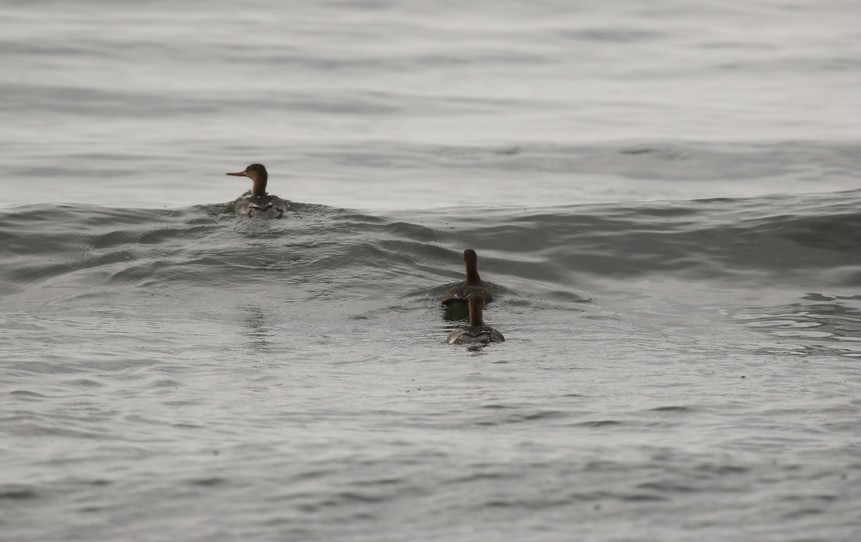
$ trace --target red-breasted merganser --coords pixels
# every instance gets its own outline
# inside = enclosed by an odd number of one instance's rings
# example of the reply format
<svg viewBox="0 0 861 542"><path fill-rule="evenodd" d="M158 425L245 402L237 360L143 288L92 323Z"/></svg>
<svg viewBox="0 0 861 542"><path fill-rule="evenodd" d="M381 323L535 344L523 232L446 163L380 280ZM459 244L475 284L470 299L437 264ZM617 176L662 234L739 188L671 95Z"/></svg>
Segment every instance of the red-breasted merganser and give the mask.
<svg viewBox="0 0 861 542"><path fill-rule="evenodd" d="M492 342L504 342L504 337L500 332L486 325L483 320L483 310L485 302L483 298L479 296L474 296L469 299L468 305L469 313L469 325L454 331L448 336L448 344L474 344L481 343L486 344Z"/></svg>
<svg viewBox="0 0 861 542"><path fill-rule="evenodd" d="M490 291L484 286L478 272L477 265L478 258L476 252L472 249L466 249L463 253L463 260L465 265L467 277L465 281L462 285L446 291L442 296L441 300L444 305L451 306L465 306L472 297L477 296L482 297L485 302L492 302L492 297Z"/></svg>
<svg viewBox="0 0 861 542"><path fill-rule="evenodd" d="M266 190L268 175L266 168L260 164L251 164L243 172L226 173L231 176L242 176L250 178L253 182L252 190L243 195L233 203L237 214L253 217L282 218L286 209L286 202L277 196L267 194Z"/></svg>

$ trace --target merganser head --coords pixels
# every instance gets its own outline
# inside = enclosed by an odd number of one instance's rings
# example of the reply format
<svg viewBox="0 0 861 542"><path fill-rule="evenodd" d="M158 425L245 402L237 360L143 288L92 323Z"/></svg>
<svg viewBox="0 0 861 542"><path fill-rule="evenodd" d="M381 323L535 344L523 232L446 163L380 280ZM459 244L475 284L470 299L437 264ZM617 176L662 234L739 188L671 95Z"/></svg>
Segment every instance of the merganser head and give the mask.
<svg viewBox="0 0 861 542"><path fill-rule="evenodd" d="M479 327L484 325L483 318L483 310L485 303L484 298L478 295L474 295L469 298L468 304L470 327Z"/></svg>
<svg viewBox="0 0 861 542"><path fill-rule="evenodd" d="M477 264L478 259L475 250L471 249L466 249L463 253L463 259L466 269L467 279L464 285L483 286L483 284L478 273Z"/></svg>
<svg viewBox="0 0 861 542"><path fill-rule="evenodd" d="M249 178L253 181L252 192L252 196L254 197L266 195L266 189L268 178L268 174L266 168L261 164L250 164L243 172L227 173L227 175L234 176L244 176Z"/></svg>

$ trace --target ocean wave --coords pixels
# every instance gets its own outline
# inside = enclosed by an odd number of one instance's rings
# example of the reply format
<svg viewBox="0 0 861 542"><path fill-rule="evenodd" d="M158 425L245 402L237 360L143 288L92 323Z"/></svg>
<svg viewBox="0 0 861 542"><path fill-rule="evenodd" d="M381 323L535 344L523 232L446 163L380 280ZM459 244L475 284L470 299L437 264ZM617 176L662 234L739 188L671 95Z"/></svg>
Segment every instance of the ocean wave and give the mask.
<svg viewBox="0 0 861 542"><path fill-rule="evenodd" d="M287 221L248 220L235 216L226 203L173 210L115 209L81 205L44 205L7 208L0 213L0 275L7 288L42 284L64 277L90 284L129 284L149 287L173 283L224 285L271 280L275 274L286 280L340 284L341 291L375 295L380 288L418 292L461 279L460 251L466 247L477 248L491 282L530 282L540 291L576 294L578 281L593 277L623 280L654 275L679 279L754 284L775 280L809 281L818 286L861 286L861 268L857 256L861 247L861 190L813 196L779 196L741 200L724 199L669 203L571 206L546 208L455 208L432 211L402 212L381 216L311 204L291 203Z"/></svg>

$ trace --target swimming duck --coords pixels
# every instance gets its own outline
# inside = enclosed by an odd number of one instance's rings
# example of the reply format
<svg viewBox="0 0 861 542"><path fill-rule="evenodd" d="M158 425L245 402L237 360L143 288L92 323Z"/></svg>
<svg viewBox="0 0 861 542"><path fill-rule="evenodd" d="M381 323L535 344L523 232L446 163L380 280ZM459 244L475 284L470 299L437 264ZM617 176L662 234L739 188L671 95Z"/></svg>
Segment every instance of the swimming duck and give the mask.
<svg viewBox="0 0 861 542"><path fill-rule="evenodd" d="M486 325L483 320L483 310L485 302L483 298L479 296L474 296L469 299L468 305L469 313L469 325L454 331L448 336L448 344L476 344L480 343L485 344L492 342L504 342L504 337L500 332Z"/></svg>
<svg viewBox="0 0 861 542"><path fill-rule="evenodd" d="M465 265L467 277L462 285L446 291L442 296L441 300L444 305L451 306L465 306L471 298L475 296L482 297L486 303L492 301L492 297L490 292L483 284L478 272L477 265L478 258L476 252L472 249L466 249L463 253L463 260Z"/></svg>
<svg viewBox="0 0 861 542"><path fill-rule="evenodd" d="M266 190L268 175L266 168L260 164L251 164L243 172L226 173L231 176L244 176L249 178L253 181L252 190L244 194L233 204L237 214L253 217L276 218L281 218L286 210L286 202L277 196L267 194Z"/></svg>

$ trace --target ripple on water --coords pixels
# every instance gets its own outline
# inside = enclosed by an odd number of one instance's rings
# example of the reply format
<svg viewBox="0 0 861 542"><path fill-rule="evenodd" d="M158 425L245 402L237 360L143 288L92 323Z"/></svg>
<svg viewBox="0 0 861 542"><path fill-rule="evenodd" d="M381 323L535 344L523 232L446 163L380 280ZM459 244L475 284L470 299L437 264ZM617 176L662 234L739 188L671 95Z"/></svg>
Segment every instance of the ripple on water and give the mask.
<svg viewBox="0 0 861 542"><path fill-rule="evenodd" d="M17 501L23 501L37 499L39 496L36 490L26 486L6 485L0 485L0 500Z"/></svg>

